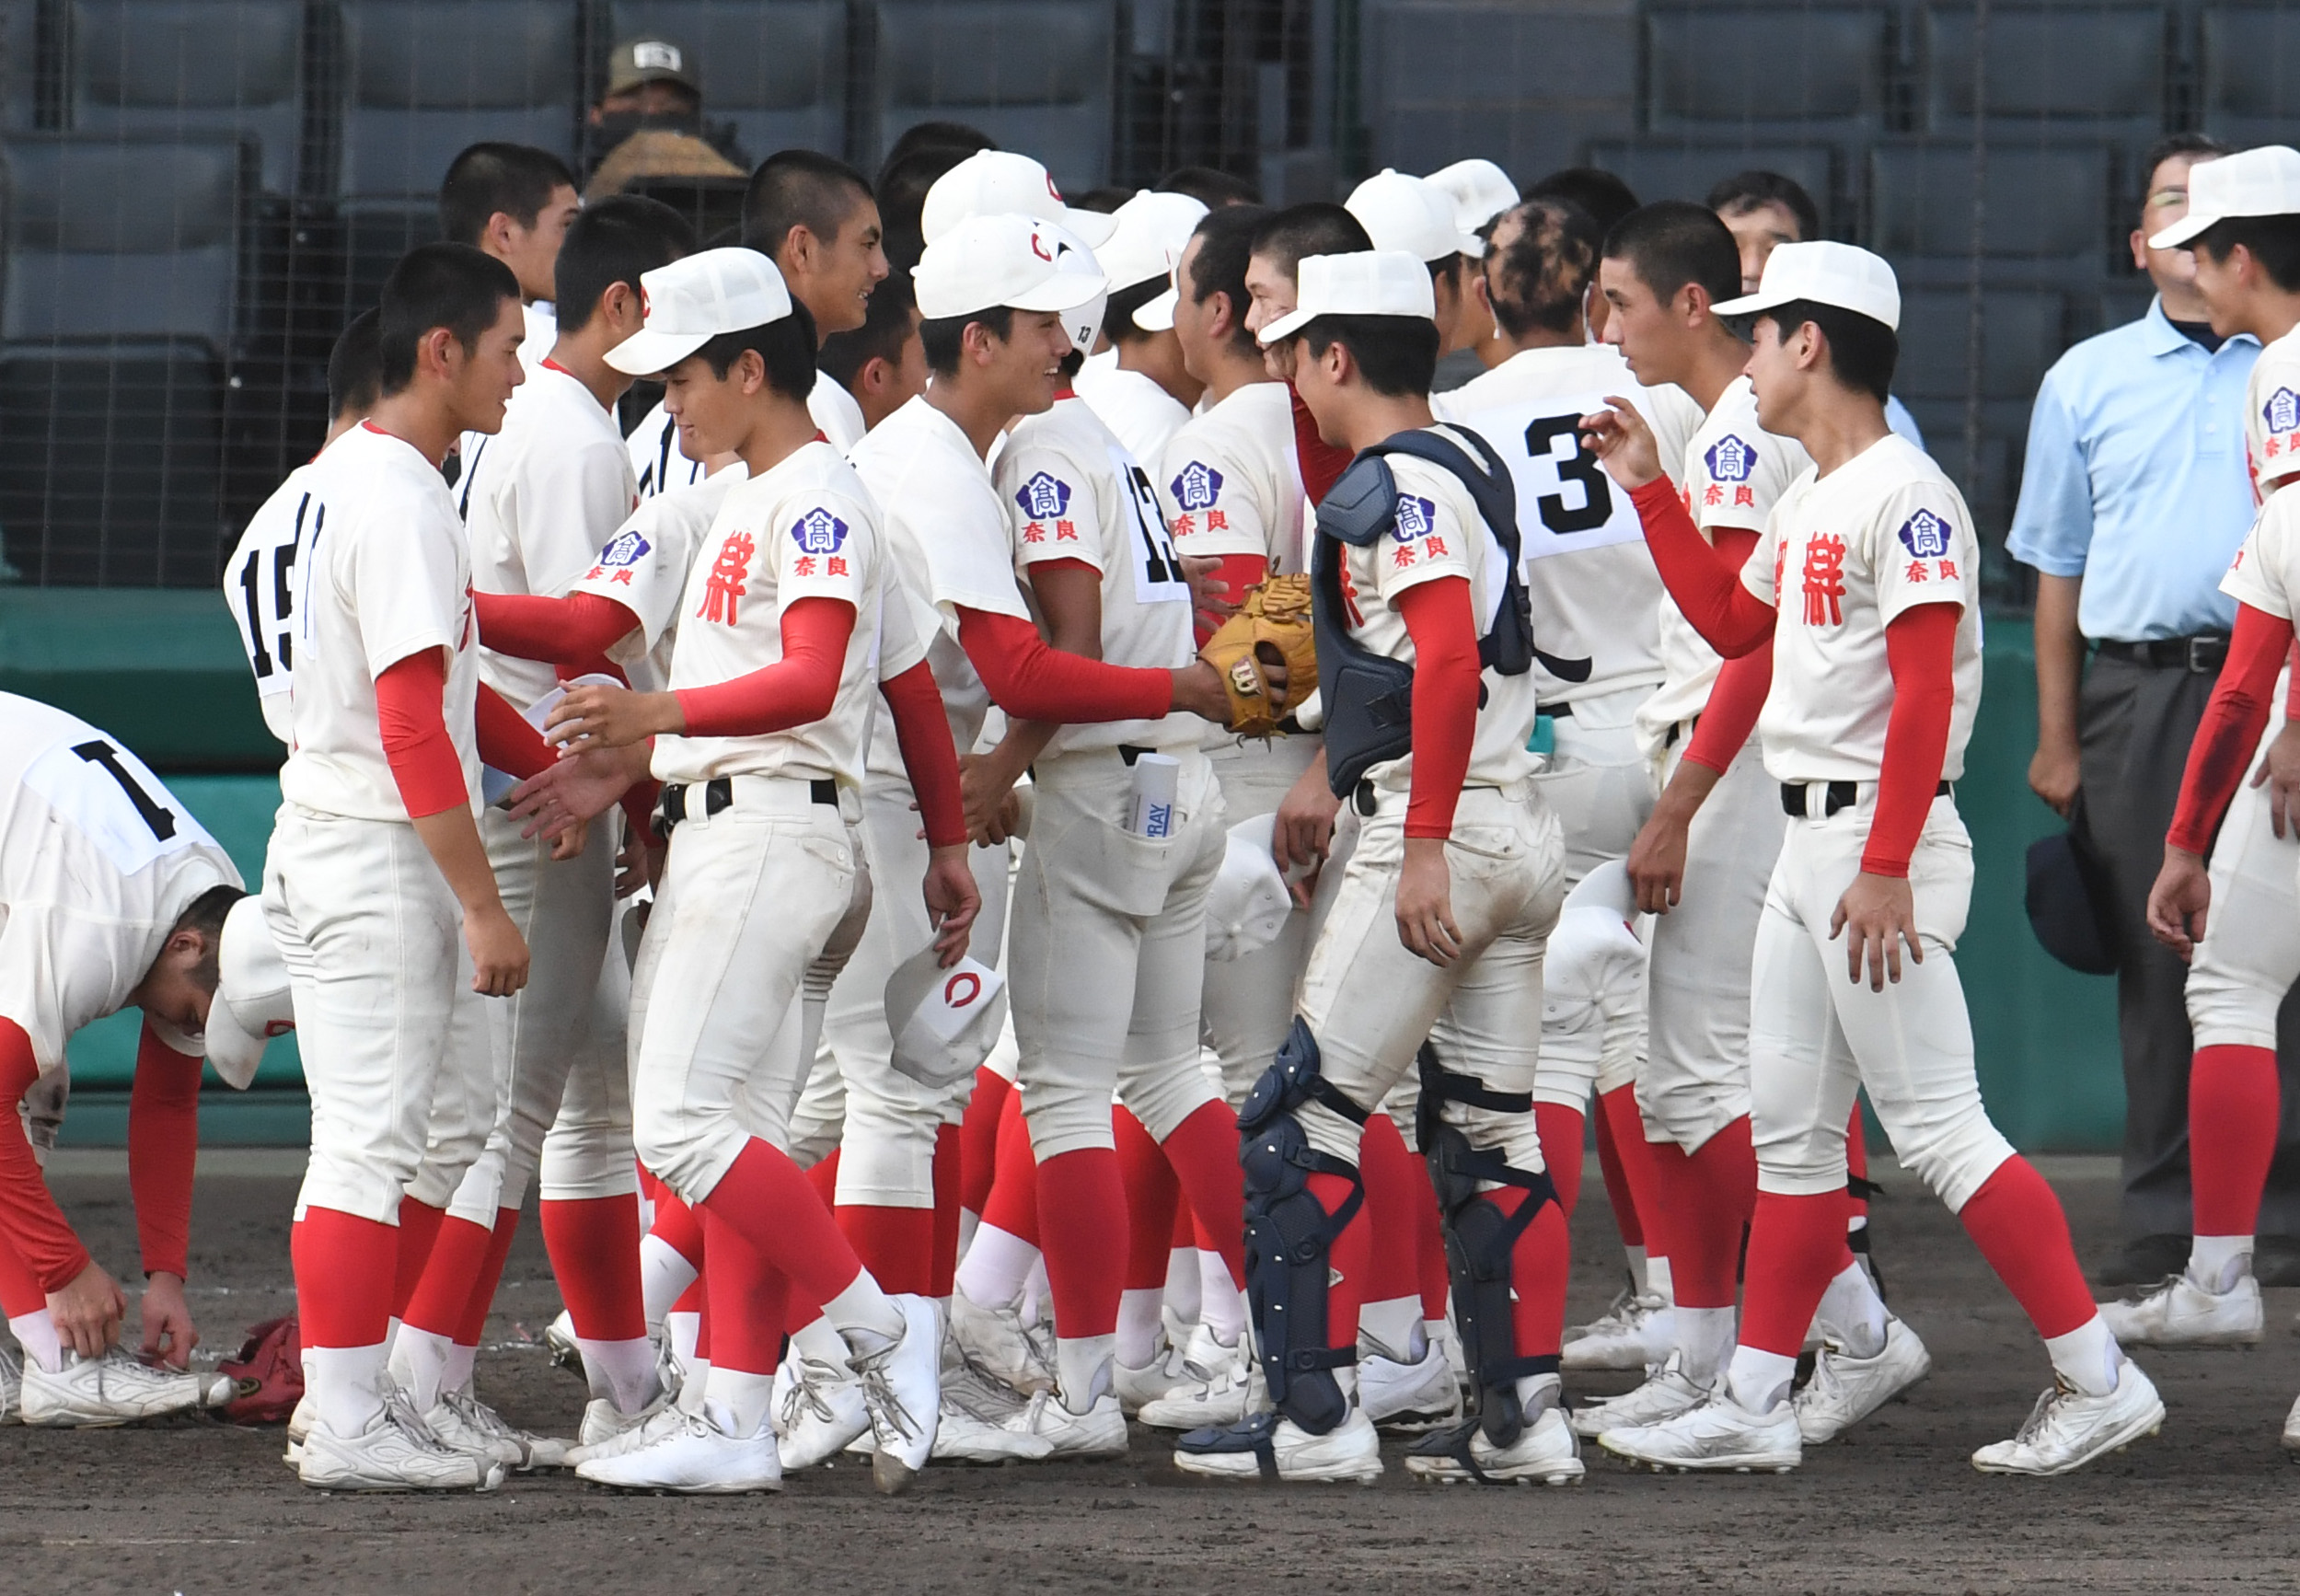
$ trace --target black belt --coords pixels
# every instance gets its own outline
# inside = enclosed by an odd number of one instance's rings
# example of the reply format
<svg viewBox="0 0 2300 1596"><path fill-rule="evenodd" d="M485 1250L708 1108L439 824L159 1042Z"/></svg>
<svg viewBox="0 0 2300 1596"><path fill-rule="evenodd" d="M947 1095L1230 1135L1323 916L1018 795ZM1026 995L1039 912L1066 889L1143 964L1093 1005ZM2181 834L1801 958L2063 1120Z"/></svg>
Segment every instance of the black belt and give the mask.
<svg viewBox="0 0 2300 1596"><path fill-rule="evenodd" d="M1824 817L1831 816L1857 803L1857 787L1854 781L1834 781L1825 783ZM1809 815L1808 799L1809 788L1821 783L1783 782L1780 789L1784 812L1791 817L1805 818ZM1945 780L1936 784L1935 797L1953 794L1953 784Z"/></svg>
<svg viewBox="0 0 2300 1596"><path fill-rule="evenodd" d="M1695 714L1682 721L1672 723L1667 730L1664 739L1664 749L1673 747L1681 739L1689 737L1698 724L1699 715Z"/></svg>
<svg viewBox="0 0 2300 1596"><path fill-rule="evenodd" d="M1538 705L1538 714L1554 720L1573 717L1574 710L1571 701L1550 704Z"/></svg>
<svg viewBox="0 0 2300 1596"><path fill-rule="evenodd" d="M2230 637L2224 633L2209 633L2139 642L2102 641L2095 644L2098 653L2116 659L2153 668L2183 670L2190 674L2208 675L2218 672L2227 657Z"/></svg>
<svg viewBox="0 0 2300 1596"><path fill-rule="evenodd" d="M1116 750L1125 766L1130 768L1134 767L1141 756L1155 751L1150 748L1138 746L1120 744Z"/></svg>
<svg viewBox="0 0 2300 1596"><path fill-rule="evenodd" d="M671 783L663 787L655 821L656 833L666 838L672 829L689 817L688 794L695 783ZM732 778L718 778L702 783L702 815L707 818L726 810L733 803ZM836 781L815 778L809 782L811 802L835 808L838 803Z"/></svg>

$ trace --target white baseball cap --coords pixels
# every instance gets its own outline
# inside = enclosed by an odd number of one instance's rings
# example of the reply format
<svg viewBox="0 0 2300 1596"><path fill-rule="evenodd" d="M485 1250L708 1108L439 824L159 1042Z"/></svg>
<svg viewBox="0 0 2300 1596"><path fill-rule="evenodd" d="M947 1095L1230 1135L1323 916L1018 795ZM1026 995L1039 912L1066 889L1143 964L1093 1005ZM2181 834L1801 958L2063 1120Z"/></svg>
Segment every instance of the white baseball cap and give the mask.
<svg viewBox="0 0 2300 1596"><path fill-rule="evenodd" d="M2199 162L2190 170L2188 181L2188 209L2184 217L2147 239L2151 249L2182 248L2221 220L2236 217L2300 214L2300 151L2282 145L2263 146Z"/></svg>
<svg viewBox="0 0 2300 1596"><path fill-rule="evenodd" d="M1518 202L1520 196L1514 183L1496 163L1481 158L1472 158L1455 162L1430 174L1424 180L1451 199L1456 226L1463 234L1472 236Z"/></svg>
<svg viewBox="0 0 2300 1596"><path fill-rule="evenodd" d="M1224 859L1207 896L1207 959L1216 962L1232 962L1274 943L1284 928L1294 905L1285 879L1273 856L1274 816L1265 815L1230 828Z"/></svg>
<svg viewBox="0 0 2300 1596"><path fill-rule="evenodd" d="M1093 245L1094 253L1114 292L1127 289L1155 279L1168 278L1199 221L1208 213L1205 203L1185 194L1143 191L1134 195L1114 213L1115 227L1108 240Z"/></svg>
<svg viewBox="0 0 2300 1596"><path fill-rule="evenodd" d="M607 353L607 363L624 374L641 376L669 370L720 334L745 330L782 319L791 314L792 301L779 269L766 255L746 248L732 247L703 250L642 274L641 281L642 329Z"/></svg>
<svg viewBox="0 0 2300 1596"><path fill-rule="evenodd" d="M219 979L204 1031L204 1052L221 1078L237 1090L249 1085L269 1040L295 1029L295 1015L286 966L263 916L260 897L248 895L229 909L218 942Z"/></svg>
<svg viewBox="0 0 2300 1596"><path fill-rule="evenodd" d="M1297 308L1261 329L1257 341L1266 346L1286 341L1316 317L1330 315L1416 317L1435 321L1434 288L1426 262L1408 252L1393 249L1346 254L1305 257L1297 263Z"/></svg>
<svg viewBox="0 0 2300 1596"><path fill-rule="evenodd" d="M926 194L921 214L921 232L930 246L970 216L1011 213L1037 216L1053 221L1092 248L1108 240L1116 226L1115 216L1068 207L1046 166L1029 156L1009 151L983 150L972 155L938 179Z"/></svg>
<svg viewBox="0 0 2300 1596"><path fill-rule="evenodd" d="M1880 256L1858 247L1832 240L1781 244L1768 257L1757 292L1713 306L1718 316L1741 317L1801 300L1853 311L1897 330L1901 299L1893 270Z"/></svg>
<svg viewBox="0 0 2300 1596"><path fill-rule="evenodd" d="M1483 245L1456 223L1454 200L1427 180L1387 168L1360 183L1345 202L1345 208L1362 225L1377 251L1404 250L1419 261L1431 262L1456 254L1482 256Z"/></svg>
<svg viewBox="0 0 2300 1596"><path fill-rule="evenodd" d="M968 217L929 244L912 274L918 306L922 318L940 319L1004 306L1031 311L1071 312L1105 295L1106 283L1090 249L1057 224L1025 214L1001 214Z"/></svg>
<svg viewBox="0 0 2300 1596"><path fill-rule="evenodd" d="M940 1086L971 1074L997 1043L1004 1011L998 1001L1003 990L1004 977L969 955L947 970L941 967L936 950L930 945L901 964L889 975L884 989L884 1010L893 1041L891 1065L896 1071L925 1085Z"/></svg>

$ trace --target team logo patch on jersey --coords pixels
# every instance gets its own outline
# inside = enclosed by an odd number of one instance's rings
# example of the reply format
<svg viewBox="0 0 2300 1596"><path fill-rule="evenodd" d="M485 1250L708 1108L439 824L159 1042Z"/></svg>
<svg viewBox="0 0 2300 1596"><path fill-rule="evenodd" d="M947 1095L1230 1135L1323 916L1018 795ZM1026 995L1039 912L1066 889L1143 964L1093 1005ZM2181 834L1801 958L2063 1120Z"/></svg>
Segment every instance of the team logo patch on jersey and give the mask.
<svg viewBox="0 0 2300 1596"><path fill-rule="evenodd" d="M651 550L651 545L635 527L619 532L600 553L598 563L602 567L627 568L635 564Z"/></svg>
<svg viewBox="0 0 2300 1596"><path fill-rule="evenodd" d="M1393 537L1402 545L1431 535L1438 531L1434 502L1417 496L1402 494L1398 497Z"/></svg>
<svg viewBox="0 0 2300 1596"><path fill-rule="evenodd" d="M2300 397L2288 387L2279 387L2270 397L2263 408L2263 417L2270 431L2280 434L2300 429Z"/></svg>
<svg viewBox="0 0 2300 1596"><path fill-rule="evenodd" d="M1050 519L1064 515L1073 493L1069 484L1042 470L1024 482L1014 496L1027 517L1035 520Z"/></svg>
<svg viewBox="0 0 2300 1596"><path fill-rule="evenodd" d="M1921 509L1907 520L1898 532L1898 538L1913 557L1922 559L1936 559L1947 553L1950 536L1949 524L1931 511Z"/></svg>
<svg viewBox="0 0 2300 1596"><path fill-rule="evenodd" d="M828 555L836 553L842 546L849 530L848 525L826 509L818 507L803 515L791 529L791 535L803 554Z"/></svg>
<svg viewBox="0 0 2300 1596"><path fill-rule="evenodd" d="M1725 483L1738 483L1747 480L1753 470L1756 456L1754 447L1736 435L1727 434L1707 449L1704 457L1708 472L1715 480Z"/></svg>
<svg viewBox="0 0 2300 1596"><path fill-rule="evenodd" d="M1202 462L1191 461L1169 485L1177 503L1185 511L1204 510L1216 504L1224 479L1218 469Z"/></svg>

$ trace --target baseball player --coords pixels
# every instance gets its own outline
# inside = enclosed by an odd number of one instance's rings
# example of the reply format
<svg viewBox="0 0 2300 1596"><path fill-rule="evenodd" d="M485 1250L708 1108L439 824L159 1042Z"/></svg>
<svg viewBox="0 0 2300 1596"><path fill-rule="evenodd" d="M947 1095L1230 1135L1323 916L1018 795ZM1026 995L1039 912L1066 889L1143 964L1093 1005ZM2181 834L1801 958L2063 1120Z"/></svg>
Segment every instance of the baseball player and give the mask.
<svg viewBox="0 0 2300 1596"><path fill-rule="evenodd" d="M611 1036L591 1047L595 991L606 979L620 990L621 972L604 974L613 908L614 839L607 827L564 843L523 837L521 820L491 805L480 816L480 830L504 905L531 951L529 984L491 1017L495 1111L486 1150L457 1185L393 1346L392 1371L435 1430L492 1427L468 1389L472 1355L549 1129L566 1095L620 1104L621 1049ZM477 593L559 596L595 561L636 503L635 483L612 407L630 382L605 355L641 327L641 275L692 250L693 233L683 218L659 202L624 194L598 202L570 225L556 263L558 339L509 407L501 431L469 458L458 484ZM639 1296L636 1191L629 1148L613 1133L593 1141L588 1157L556 1158L540 1203L545 1239L570 1309L593 1395L630 1415L661 1394ZM482 649L481 681L524 715L558 683L550 666Z"/></svg>
<svg viewBox="0 0 2300 1596"><path fill-rule="evenodd" d="M1531 1096L1541 1024L1543 949L1563 898L1561 833L1531 784L1535 685L1507 487L1492 450L1468 431L1434 425L1427 395L1439 345L1430 273L1414 253L1389 249L1300 260L1296 308L1259 330L1265 347L1289 345L1295 387L1329 443L1363 452L1321 510L1314 566L1325 757L1331 787L1358 815L1356 842L1312 947L1293 1028L1241 1116L1257 1346L1275 1411L1184 1436L1175 1459L1184 1471L1226 1478L1370 1480L1382 1471L1374 1430L1357 1399L1358 1300L1367 1264L1359 1135L1427 1040L1418 1128L1446 1217L1463 1340L1481 1391L1481 1417L1418 1442L1408 1467L1433 1477L1572 1480L1582 1469L1561 1407L1556 1365L1566 1236L1544 1166ZM1396 700L1411 692L1406 726L1396 725Z"/></svg>
<svg viewBox="0 0 2300 1596"><path fill-rule="evenodd" d="M112 1425L202 1406L209 1382L184 1371L200 1336L184 1296L203 1034L217 999L224 940L263 936L261 925L229 912L245 896L232 861L133 752L79 719L29 699L0 696L0 1099L8 1105L0 1134L0 1306L24 1361L0 1352L0 1405L27 1425ZM68 1039L85 1024L131 1006L144 1010L130 1108L129 1174L145 1280L141 1306L143 1361L121 1343L128 1298L80 1241L46 1187L41 1168L65 1111ZM260 1051L260 1040L246 1058L217 1059L231 1085L246 1086Z"/></svg>
<svg viewBox="0 0 2300 1596"><path fill-rule="evenodd" d="M1732 1347L1741 1233L1755 1202L1757 1170L1749 1121L1749 957L1786 822L1752 734L1772 675L1769 644L1720 669L1721 661L1665 596L1659 628L1665 678L1635 718L1639 752L1667 775L1661 796L1628 856L1640 908L1659 916L1651 935L1649 1050L1635 1086L1657 1198L1645 1214L1650 1226L1665 1226L1673 1291L1674 1354L1635 1392L1576 1412L1574 1426L1584 1436L1674 1416L1715 1388ZM1636 211L1608 237L1599 274L1611 308L1606 330L1641 382L1673 385L1707 411L1684 451L1682 500L1724 564L1744 564L1781 494L1811 463L1801 444L1762 429L1746 368L1750 349L1714 313L1714 305L1739 295L1733 237L1708 209L1666 202ZM1800 1430L1808 1443L1824 1440L1920 1377L1929 1362L1913 1332L1885 1311L1867 1275L1847 1255L1820 1309L1832 1337L1797 1404Z"/></svg>
<svg viewBox="0 0 2300 1596"><path fill-rule="evenodd" d="M862 327L825 336L818 357L825 374L852 396L861 413L865 434L926 388L927 374L918 332L919 316L907 275L884 281L872 294Z"/></svg>
<svg viewBox="0 0 2300 1596"><path fill-rule="evenodd" d="M1111 284L1101 330L1110 348L1085 360L1073 383L1079 396L1138 462L1154 467L1175 432L1187 422L1203 397L1204 382L1190 371L1169 320L1141 318L1138 311L1167 292L1175 261L1208 207L1185 194L1142 191L1114 212L1115 231L1093 253Z"/></svg>
<svg viewBox="0 0 2300 1596"><path fill-rule="evenodd" d="M2249 385L2245 419L2248 465L2262 504L2259 522L2222 587L2239 601L2228 657L2192 747L2161 872L2149 898L2151 930L2191 962L2186 994L2196 1043L2190 1086L2190 1131L2195 1212L2190 1263L2179 1274L2101 1310L2121 1343L2238 1345L2258 1340L2265 1319L2250 1261L2261 1193L2272 1158L2281 1096L2275 1053L2277 1011L2300 971L2291 796L2300 744L2271 712L2289 699L2289 629L2280 565L2297 443L2300 303L2300 154L2272 145L2192 167L2188 216L2148 240L2153 248L2190 247L2215 333L2252 332L2264 344ZM2300 1405L2284 1429L2286 1448L2300 1451Z"/></svg>
<svg viewBox="0 0 2300 1596"><path fill-rule="evenodd" d="M1457 224L1452 196L1421 178L1386 168L1358 184L1343 205L1365 228L1376 249L1402 249L1425 261L1431 274L1442 351L1456 348L1469 298L1467 285L1469 263L1479 260L1485 252L1483 241Z"/></svg>
<svg viewBox="0 0 2300 1596"><path fill-rule="evenodd" d="M1443 194L1452 204L1456 227L1462 234L1489 245L1494 222L1521 198L1515 185L1497 164L1478 157L1458 161L1429 174L1422 180ZM1506 360L1511 351L1498 336L1480 271L1467 272L1466 293L1451 350L1440 358L1436 391L1449 391Z"/></svg>
<svg viewBox="0 0 2300 1596"><path fill-rule="evenodd" d="M709 1365L699 1411L680 1412L630 1449L580 1463L583 1477L624 1486L711 1494L778 1488L782 1469L769 1412L790 1297L820 1303L863 1379L881 1488L898 1491L930 1456L938 1403L939 1323L930 1301L880 1290L755 1108L779 1091L794 1097L805 1062L793 1055L769 1063L789 1080L757 1081L759 1047L780 1027L809 970L849 915L858 884L852 822L881 645L885 549L869 496L806 411L815 354L812 321L763 254L723 248L646 273L644 328L610 353L611 364L631 376L663 372L669 403L703 457L734 451L749 473L729 492L689 573L667 693L578 686L552 713L546 729L577 746L627 746L653 736L669 852L632 978L630 1026L634 1122L640 1159L699 1216L711 1273L704 1311ZM960 948L976 906L954 804L925 816L935 845L928 899L951 943Z"/></svg>
<svg viewBox="0 0 2300 1596"><path fill-rule="evenodd" d="M438 466L462 432L492 433L520 376L519 284L509 268L464 245L441 243L411 250L387 279L379 311L380 396L370 417L312 463L308 542L297 561L292 747L282 775L283 803L268 851L264 911L289 970L313 1112L313 1146L293 1236L308 1391L316 1413L298 1463L305 1483L326 1488L492 1488L501 1465L436 1440L385 1371L401 1199L424 1156L426 1117L447 1045L461 926L477 991L504 997L525 985L527 948L503 908L475 820L477 665L467 542Z"/></svg>
<svg viewBox="0 0 2300 1596"><path fill-rule="evenodd" d="M1808 1327L1843 1256L1846 1116L1865 1084L1900 1156L1944 1197L2044 1337L2058 1379L2016 1437L1973 1454L1983 1473L2064 1474L2158 1428L2164 1408L2146 1375L2125 1359L2091 1301L2053 1192L1989 1122L1978 1088L1962 990L1950 957L1971 895L1971 855L1952 796L1981 689L1977 540L1962 498L1928 457L1889 431L1882 407L1898 352L1899 288L1884 260L1854 246L1820 242L1777 248L1758 292L1715 307L1756 321L1750 371L1764 431L1798 439L1815 462L1780 498L1739 578L1703 538L1661 470L1650 431L1624 401L1589 417L1587 426L1610 474L1634 495L1669 591L1688 621L1728 659L1774 641L1773 684L1760 723L1767 775L1779 782L1788 823L1756 936L1751 1004L1751 1125L1759 1168L1739 1344L1708 1400L1673 1418L1601 1434L1606 1449L1662 1468L1787 1471L1803 1460L1790 1383Z"/></svg>
<svg viewBox="0 0 2300 1596"><path fill-rule="evenodd" d="M865 324L870 298L888 274L881 219L868 181L844 163L812 151L792 148L769 156L753 174L744 202L744 242L771 258L792 295L806 306L820 338L853 331ZM684 453L678 430L665 403L659 404L629 434L628 443L641 497L702 480L705 466ZM827 372L808 397L808 408L826 438L843 453L850 450L866 431L866 419L855 395Z"/></svg>
<svg viewBox="0 0 2300 1596"><path fill-rule="evenodd" d="M479 249L510 266L519 284L523 311L523 338L519 352L523 367L535 368L549 353L556 336L554 272L566 231L582 207L575 176L558 156L537 147L487 141L467 147L451 162L439 193L439 220L442 238Z"/></svg>

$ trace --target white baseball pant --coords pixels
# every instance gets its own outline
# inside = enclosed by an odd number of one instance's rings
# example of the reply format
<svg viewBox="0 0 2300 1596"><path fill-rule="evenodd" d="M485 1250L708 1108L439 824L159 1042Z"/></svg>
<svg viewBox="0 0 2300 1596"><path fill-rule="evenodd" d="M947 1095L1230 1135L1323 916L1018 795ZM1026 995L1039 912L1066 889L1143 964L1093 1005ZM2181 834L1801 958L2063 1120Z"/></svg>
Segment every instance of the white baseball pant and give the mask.
<svg viewBox="0 0 2300 1596"><path fill-rule="evenodd" d="M1309 955L1309 912L1297 908L1274 942L1238 959L1206 962L1202 1001L1204 1040L1220 1060L1224 1093L1233 1108L1241 1104L1257 1079L1270 1067L1291 1025L1301 972ZM1313 736L1297 736L1252 741L1228 740L1208 751L1223 795L1225 827L1275 813L1299 777L1313 762L1322 742Z"/></svg>
<svg viewBox="0 0 2300 1596"><path fill-rule="evenodd" d="M638 1188L630 1106L627 1036L631 969L611 923L609 941L592 996L588 1023L580 1031L560 1104L542 1143L537 1177L538 1194L546 1201L581 1201L634 1194Z"/></svg>
<svg viewBox="0 0 2300 1596"><path fill-rule="evenodd" d="M1647 948L1624 921L1608 909L1577 907L1563 910L1545 947L1539 1065L1532 1097L1587 1115L1592 1088L1610 1077L1626 1082L1634 1078L1637 1047L1643 1038L1646 1000Z"/></svg>
<svg viewBox="0 0 2300 1596"><path fill-rule="evenodd" d="M2278 1011L2300 971L2300 835L2277 838L2271 824L2266 788L2252 786L2248 780L2238 787L2221 826L2210 860L2211 897L2205 934L2195 949L2185 988L2186 1006L2197 1047L2228 1045L2276 1048ZM2273 715L2248 771L2257 768L2285 723L2281 714ZM2286 704L2291 673L2287 667L2277 686L2274 704Z"/></svg>
<svg viewBox="0 0 2300 1596"><path fill-rule="evenodd" d="M1570 714L1553 719L1553 749L1543 770L1533 778L1538 792L1560 823L1567 888L1577 884L1600 863L1625 856L1653 808L1656 797L1648 762L1639 750L1634 725L1635 711L1655 690L1656 684L1644 684L1573 701Z"/></svg>
<svg viewBox="0 0 2300 1596"><path fill-rule="evenodd" d="M1847 1177L1844 1137L1855 1093L1864 1084L1901 1165L1917 1174L1956 1211L2015 1151L1986 1116L1977 1081L1969 1012L1952 953L1966 922L1972 876L1971 841L1951 796L1936 797L1909 867L1916 926L1926 957L1918 965L1901 949L1901 978L1878 993L1847 978L1845 940L1831 935L1830 923L1839 899L1858 873L1875 804L1874 784L1862 783L1857 803L1829 817L1789 818L1758 930L1753 963L1750 1046L1752 1130L1762 1192L1810 1196L1842 1189ZM1808 787L1809 816L1820 816L1825 787Z"/></svg>

